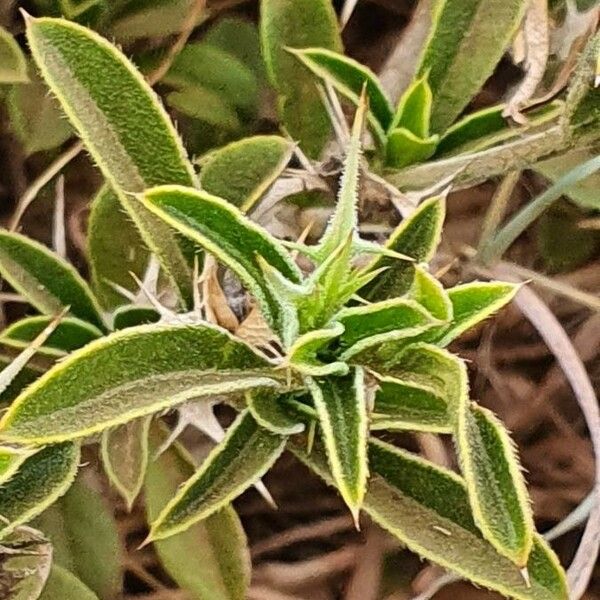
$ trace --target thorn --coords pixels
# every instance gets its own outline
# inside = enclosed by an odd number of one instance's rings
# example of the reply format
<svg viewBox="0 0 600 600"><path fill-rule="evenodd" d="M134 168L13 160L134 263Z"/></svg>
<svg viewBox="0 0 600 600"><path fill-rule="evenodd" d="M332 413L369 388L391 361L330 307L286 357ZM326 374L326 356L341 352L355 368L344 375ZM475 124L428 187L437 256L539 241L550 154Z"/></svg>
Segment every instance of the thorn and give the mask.
<svg viewBox="0 0 600 600"><path fill-rule="evenodd" d="M309 457L312 452L314 446L316 430L316 421L311 421L309 425L309 429L307 435L307 453Z"/></svg>
<svg viewBox="0 0 600 600"><path fill-rule="evenodd" d="M19 8L19 10L26 24L30 23L34 20L33 16L29 13L23 8Z"/></svg>
<svg viewBox="0 0 600 600"><path fill-rule="evenodd" d="M255 489L260 493L270 507L275 510L278 510L278 506L271 494L264 484L260 479L259 481L254 484Z"/></svg>
<svg viewBox="0 0 600 600"><path fill-rule="evenodd" d="M531 583L529 573L527 566L526 566L519 570L521 571L520 572L521 576L523 579L527 588L531 588Z"/></svg>
<svg viewBox="0 0 600 600"><path fill-rule="evenodd" d="M595 76L594 83L594 87L596 88L600 86L600 74L598 74Z"/></svg>
<svg viewBox="0 0 600 600"><path fill-rule="evenodd" d="M140 550L147 546L154 541L152 537L151 531L148 535L137 548L137 550Z"/></svg>
<svg viewBox="0 0 600 600"><path fill-rule="evenodd" d="M360 521L360 507L350 507L350 510L354 524L355 527L358 532L362 531L361 530Z"/></svg>

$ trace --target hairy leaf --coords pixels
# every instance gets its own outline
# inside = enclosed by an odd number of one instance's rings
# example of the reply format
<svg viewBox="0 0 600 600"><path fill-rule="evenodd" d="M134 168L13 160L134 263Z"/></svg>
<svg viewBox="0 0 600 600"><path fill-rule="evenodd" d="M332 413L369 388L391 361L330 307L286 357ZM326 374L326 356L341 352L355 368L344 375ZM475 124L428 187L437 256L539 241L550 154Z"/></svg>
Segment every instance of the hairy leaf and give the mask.
<svg viewBox="0 0 600 600"><path fill-rule="evenodd" d="M330 327L311 331L297 338L293 345L289 349L287 355L287 366L304 375L309 375L315 377L323 377L329 375L344 375L348 373L349 368L346 363L337 361L325 363L319 356L319 352L336 339L343 333L344 329L342 324L335 322Z"/></svg>
<svg viewBox="0 0 600 600"><path fill-rule="evenodd" d="M260 256L289 279L295 282L300 282L300 272L283 246L263 229L249 220L237 209L223 200L204 192L177 186L164 186L147 191L144 197L146 206L163 220L212 254L220 261L234 271L261 303L265 316L278 324L280 308L270 292L258 260Z"/></svg>
<svg viewBox="0 0 600 600"><path fill-rule="evenodd" d="M432 131L436 133L442 132L455 120L491 74L509 45L523 17L528 0L448 0L435 9L433 29L424 53L419 71L422 76L426 74L433 93L433 100L431 120Z"/></svg>
<svg viewBox="0 0 600 600"><path fill-rule="evenodd" d="M144 417L116 427L105 430L102 435L101 454L104 468L112 484L125 500L130 511L142 487L148 463L148 434L151 417Z"/></svg>
<svg viewBox="0 0 600 600"><path fill-rule="evenodd" d="M174 406L192 398L237 392L256 387L277 385L270 362L245 344L218 327L205 324L196 326L174 325L149 325L126 329L103 338L72 354L45 374L21 394L0 422L0 439L37 444L82 437Z"/></svg>
<svg viewBox="0 0 600 600"><path fill-rule="evenodd" d="M329 136L331 127L327 113L321 102L313 77L306 69L286 48L296 48L317 47L340 52L342 47L336 16L330 0L261 0L261 11L260 28L263 56L271 81L279 93L279 108L283 123L293 139L298 140L303 150L313 158L318 158Z"/></svg>
<svg viewBox="0 0 600 600"><path fill-rule="evenodd" d="M73 482L78 467L80 454L79 445L71 443L65 443L60 445L48 446L26 459L14 476L0 486L0 514L3 518L0 528L0 538L4 538L18 526L31 520L64 494Z"/></svg>
<svg viewBox="0 0 600 600"><path fill-rule="evenodd" d="M517 458L514 444L503 426L490 411L475 405L470 405L460 412L458 423L457 439L458 453L475 521L486 539L503 555L522 568L526 566L533 543L534 526L531 508L523 475Z"/></svg>
<svg viewBox="0 0 600 600"><path fill-rule="evenodd" d="M404 220L392 234L386 245L390 249L413 258L416 263L427 262L432 258L438 244L445 215L445 201L443 197L434 197L424 202L408 218ZM361 294L370 301L381 300L400 296L409 290L413 282L415 269L412 263L385 256L380 256L369 266L370 270L387 267L386 271L380 274L375 280L368 284L361 290Z"/></svg>
<svg viewBox="0 0 600 600"><path fill-rule="evenodd" d="M324 443L335 484L358 525L358 516L365 494L368 475L367 448L368 426L367 404L363 368L357 367L344 377L333 377L315 380L309 379L306 384L312 395L319 419Z"/></svg>
<svg viewBox="0 0 600 600"><path fill-rule="evenodd" d="M102 327L102 321L96 301L84 280L71 265L39 243L15 232L0 231L0 272L15 290L22 295L42 313L53 315L68 306L72 314L95 325Z"/></svg>
<svg viewBox="0 0 600 600"><path fill-rule="evenodd" d="M152 308L143 306L125 305L118 308L113 315L113 330L120 330L145 324L157 323L160 319L160 315Z"/></svg>
<svg viewBox="0 0 600 600"><path fill-rule="evenodd" d="M364 85L369 103L369 123L380 144L385 147L385 133L393 119L393 109L375 74L369 68L342 54L321 48L314 48L296 49L290 48L289 51L293 54L318 77L328 82L339 92L358 106L363 87Z"/></svg>
<svg viewBox="0 0 600 600"><path fill-rule="evenodd" d="M533 549L528 562L529 585L524 579L519 568L501 555L483 538L473 519L464 481L452 472L445 470L409 453L374 439L369 445L369 461L372 474L363 508L377 523L395 536L412 551L480 585L519 600L568 600L568 594L565 575L555 555L540 535L535 535ZM308 456L300 445L291 447L298 457L328 482L333 484L324 453L317 448Z"/></svg>
<svg viewBox="0 0 600 600"><path fill-rule="evenodd" d="M249 409L256 422L262 427L274 433L282 435L292 435L302 432L305 428L304 424L286 402L287 398L293 399L295 397L291 394L283 394L266 390L255 390L246 393L246 401Z"/></svg>
<svg viewBox="0 0 600 600"><path fill-rule="evenodd" d="M41 347L38 352L52 356L63 356L84 346L88 343L102 336L102 332L91 324L76 318L67 317L62 319ZM15 348L25 348L53 321L52 317L39 316L35 317L28 317L15 322L0 333L0 343Z"/></svg>
<svg viewBox="0 0 600 600"><path fill-rule="evenodd" d="M152 523L149 540L162 539L186 530L196 522L206 518L221 509L258 480L275 462L285 447L286 437L269 432L258 425L248 410L241 413L231 426L222 442L214 448L197 471L178 491Z"/></svg>
<svg viewBox="0 0 600 600"><path fill-rule="evenodd" d="M27 64L24 54L17 42L8 30L0 25L0 84L22 83L28 81Z"/></svg>
<svg viewBox="0 0 600 600"><path fill-rule="evenodd" d="M379 387L375 395L375 402L373 412L371 416L371 430L410 430L443 433L450 433L453 429L453 424L447 401L444 396L423 384L409 383L393 377L381 377L378 382Z"/></svg>
<svg viewBox="0 0 600 600"><path fill-rule="evenodd" d="M211 153L201 161L200 183L203 189L230 202L245 212L249 211L279 176L291 158L292 146L290 142L279 136L254 136L230 144Z"/></svg>
<svg viewBox="0 0 600 600"><path fill-rule="evenodd" d="M198 600L245 600L250 581L250 559L244 531L233 508L226 506L204 520L193 525L185 531L166 539L156 540L154 544L162 565L179 586L190 593ZM171 448L149 463L144 489L149 521L157 519L161 510L178 491L180 487L194 472L193 465L178 446ZM157 452L164 437L157 428L153 428L150 441L153 455Z"/></svg>
<svg viewBox="0 0 600 600"><path fill-rule="evenodd" d="M400 100L390 128L390 130L394 130L398 128L404 128L418 138L422 139L428 137L430 132L430 119L432 104L432 93L426 76L415 80L402 96Z"/></svg>
<svg viewBox="0 0 600 600"><path fill-rule="evenodd" d="M441 321L451 321L453 314L453 307L446 291L438 280L433 276L423 267L416 265L414 275L413 283L408 295L415 301L425 308L433 317Z"/></svg>
<svg viewBox="0 0 600 600"><path fill-rule="evenodd" d="M123 207L118 197L106 184L93 199L88 223L87 252L91 270L91 281L94 291L104 309L112 309L127 302L125 298L115 290L111 284L117 284L134 293L138 291L138 286L131 274L132 272L142 281L149 261L149 252L141 237L135 224Z"/></svg>
<svg viewBox="0 0 600 600"><path fill-rule="evenodd" d="M434 154L439 140L439 136L435 135L424 138L419 137L406 128L396 128L388 135L387 152L387 165L396 168L402 168L406 166L425 161Z"/></svg>
<svg viewBox="0 0 600 600"><path fill-rule="evenodd" d="M9 480L18 470L28 457L32 455L33 452L25 449L18 449L7 447L0 447L0 486L4 482Z"/></svg>
<svg viewBox="0 0 600 600"><path fill-rule="evenodd" d="M39 599L40 600L98 600L98 597L72 573L60 566L55 564L52 568L48 579Z"/></svg>
<svg viewBox="0 0 600 600"><path fill-rule="evenodd" d="M152 186L168 183L195 185L196 178L176 131L155 94L123 54L114 46L91 30L60 19L44 18L37 19L27 18L27 35L32 54L44 78L59 100L64 110L112 188L138 228L144 241L156 256L179 292L184 303L191 304L192 296L190 269L175 236L162 222L148 212L131 194Z"/></svg>

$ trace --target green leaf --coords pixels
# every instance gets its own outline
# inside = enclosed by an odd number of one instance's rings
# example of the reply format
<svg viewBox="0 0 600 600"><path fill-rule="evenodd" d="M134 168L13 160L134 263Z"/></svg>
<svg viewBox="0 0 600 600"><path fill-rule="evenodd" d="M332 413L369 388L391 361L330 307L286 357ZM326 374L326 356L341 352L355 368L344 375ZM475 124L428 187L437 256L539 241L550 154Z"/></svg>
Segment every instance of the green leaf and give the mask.
<svg viewBox="0 0 600 600"><path fill-rule="evenodd" d="M413 336L437 324L436 320L420 305L413 301L399 298L371 304L343 309L334 317L345 327L340 339L340 349L344 350L342 358L346 359L354 356L373 346L376 346L389 340L405 339L406 337Z"/></svg>
<svg viewBox="0 0 600 600"><path fill-rule="evenodd" d="M441 321L451 321L453 314L453 307L446 291L438 280L433 276L423 267L416 265L414 275L413 283L409 293L410 298L416 301L422 306L435 318Z"/></svg>
<svg viewBox="0 0 600 600"><path fill-rule="evenodd" d="M374 408L371 417L371 430L409 430L442 433L449 433L453 431L453 424L446 399L427 386L403 381L394 377L381 377L379 381L379 388L376 393Z"/></svg>
<svg viewBox="0 0 600 600"><path fill-rule="evenodd" d="M418 71L421 76L427 75L433 94L431 124L433 133L441 133L456 119L492 73L509 45L524 15L529 0L447 0L435 9L433 28Z"/></svg>
<svg viewBox="0 0 600 600"><path fill-rule="evenodd" d="M521 568L525 567L532 549L534 529L533 517L527 490L514 443L498 419L489 411L472 403L460 411L456 436L459 459L475 521L485 538L504 556Z"/></svg>
<svg viewBox="0 0 600 600"><path fill-rule="evenodd" d="M447 294L452 304L452 321L441 333L440 337L436 337L435 343L440 346L445 346L458 337L464 332L476 325L496 312L509 303L517 292L520 286L515 284L491 281L493 282L474 282L463 284L447 290Z"/></svg>
<svg viewBox="0 0 600 600"><path fill-rule="evenodd" d="M111 483L125 500L130 512L142 487L148 463L148 434L151 417L144 417L119 426L115 428L108 429L103 432L101 444L101 453L104 469Z"/></svg>
<svg viewBox="0 0 600 600"><path fill-rule="evenodd" d="M541 536L535 534L533 548L527 566L530 581L528 586L517 566L502 556L483 538L472 517L466 488L463 480L452 472L441 468L409 453L374 439L369 446L369 462L372 473L363 509L381 526L395 536L413 552L480 585L517 600L568 600L568 593L565 575L555 555ZM324 454L316 448L308 457L300 444L290 447L298 457L328 482L332 483Z"/></svg>
<svg viewBox="0 0 600 600"><path fill-rule="evenodd" d="M299 49L289 48L288 50L318 77L328 82L341 94L358 106L363 87L364 85L369 103L369 114L368 119L370 127L381 145L385 147L385 133L393 119L393 109L375 74L369 68L342 54L321 48L311 48Z"/></svg>
<svg viewBox="0 0 600 600"><path fill-rule="evenodd" d="M20 395L0 422L0 439L36 445L86 436L140 417L167 409L192 398L231 393L262 386L269 387L278 385L270 361L219 327L203 324L194 326L176 325L149 325L126 329L103 338L72 354L51 369Z"/></svg>
<svg viewBox="0 0 600 600"><path fill-rule="evenodd" d="M138 285L132 277L132 272L142 281L149 261L149 252L132 220L122 206L117 195L105 184L92 201L88 224L87 251L91 272L91 281L94 292L105 309L112 309L128 301L109 284L116 284L134 293L138 292Z"/></svg>
<svg viewBox="0 0 600 600"><path fill-rule="evenodd" d="M317 377L323 377L329 375L346 375L350 369L346 363L337 361L325 363L318 353L323 350L333 341L340 337L344 330L343 324L336 322L329 327L311 331L297 338L287 352L286 365L302 375Z"/></svg>
<svg viewBox="0 0 600 600"><path fill-rule="evenodd" d="M387 165L394 168L401 168L416 163L423 162L434 154L439 140L439 136L435 135L425 138L418 137L406 128L398 128L391 131L388 137L387 150Z"/></svg>
<svg viewBox="0 0 600 600"><path fill-rule="evenodd" d="M68 443L45 447L25 460L15 475L0 486L0 514L3 518L0 528L0 539L5 537L20 525L29 521L39 514L64 494L73 482L79 464L80 450L78 444Z"/></svg>
<svg viewBox="0 0 600 600"><path fill-rule="evenodd" d="M47 18L27 19L27 35L32 54L42 74L110 185L137 226L144 241L158 259L180 294L184 304L192 304L192 289L190 269L174 235L163 223L147 211L131 193L142 192L145 188L166 183L196 185L196 178L176 131L156 96L141 75L118 49L93 31L64 20Z"/></svg>
<svg viewBox="0 0 600 600"><path fill-rule="evenodd" d="M263 55L268 74L279 95L279 110L284 125L294 140L298 140L303 150L312 158L318 158L329 136L331 128L329 118L320 98L312 75L286 48L297 48L316 47L341 52L342 45L335 12L330 0L261 0L260 30Z"/></svg>
<svg viewBox="0 0 600 600"><path fill-rule="evenodd" d="M101 491L86 483L85 471L83 471L63 497L45 511L36 519L35 524L51 540L53 547L53 558L55 563L70 571L103 600L112 600L121 593L123 573L123 550L112 508L105 500Z"/></svg>
<svg viewBox="0 0 600 600"><path fill-rule="evenodd" d="M53 566L46 584L38 600L98 600L98 597L73 574L67 570L55 564Z"/></svg>
<svg viewBox="0 0 600 600"><path fill-rule="evenodd" d="M165 538L186 530L196 522L206 518L221 509L249 487L260 479L275 462L285 447L286 437L272 433L260 427L249 412L242 412L231 426L222 442L214 448L196 472L178 491L161 512L152 524L148 540L156 540Z"/></svg>
<svg viewBox="0 0 600 600"><path fill-rule="evenodd" d="M20 370L18 374L14 378L11 383L0 395L0 407L5 408L18 396L23 389L37 379L45 370L41 365L34 365L30 363L29 365ZM14 356L4 356L0 354L0 369L4 369L14 362Z"/></svg>
<svg viewBox="0 0 600 600"><path fill-rule="evenodd" d="M404 220L392 234L386 243L386 247L390 249L413 258L416 263L429 262L434 254L440 239L442 227L445 215L445 198L438 196L424 201L409 217ZM413 263L384 256L380 256L369 265L369 270L388 268L385 272L381 273L375 280L365 286L361 291L362 296L371 301L381 300L401 296L409 290L413 282L415 270Z"/></svg>
<svg viewBox="0 0 600 600"><path fill-rule="evenodd" d="M367 403L363 368L357 367L344 377L331 377L323 379L308 379L306 384L311 393L319 419L322 435L335 485L352 513L355 522L358 527L358 517L366 489L368 474L367 449L368 426Z"/></svg>
<svg viewBox="0 0 600 600"><path fill-rule="evenodd" d="M203 189L230 202L244 212L249 211L279 176L290 160L292 153L292 144L280 136L254 136L230 144L211 153L201 160L200 184Z"/></svg>
<svg viewBox="0 0 600 600"><path fill-rule="evenodd" d="M400 128L404 129L411 133L417 138L427 138L430 133L430 120L432 104L432 94L426 75L415 80L404 93L400 99L393 121L389 127L390 131Z"/></svg>
<svg viewBox="0 0 600 600"><path fill-rule="evenodd" d="M73 315L103 328L100 311L96 301L84 280L71 265L39 243L22 235L12 232L0 231L0 273L18 293L22 294L34 307L44 314L54 315L67 306Z"/></svg>
<svg viewBox="0 0 600 600"><path fill-rule="evenodd" d="M51 356L62 356L80 348L92 341L102 336L102 332L93 325L75 318L66 317L62 319L40 349L39 353ZM52 317L39 316L35 317L28 317L15 322L0 333L0 343L10 347L22 349L26 347L53 321Z"/></svg>
<svg viewBox="0 0 600 600"><path fill-rule="evenodd" d="M0 25L0 84L22 83L28 81L27 64L24 54L17 42L8 30Z"/></svg>
<svg viewBox="0 0 600 600"><path fill-rule="evenodd" d="M160 315L153 308L141 306L125 305L118 308L113 315L113 330L120 330L145 324L157 323L160 319Z"/></svg>
<svg viewBox="0 0 600 600"><path fill-rule="evenodd" d="M283 435L292 435L302 432L305 428L304 424L291 409L290 405L285 403L287 398L294 399L294 394L283 394L266 390L254 390L246 393L246 401L251 414L258 424L268 430L276 434Z"/></svg>
<svg viewBox="0 0 600 600"><path fill-rule="evenodd" d="M0 447L0 485L11 478L19 469L26 459L32 455L32 451L24 449L18 449L6 447Z"/></svg>
<svg viewBox="0 0 600 600"><path fill-rule="evenodd" d="M191 593L196 600L245 600L250 581L250 560L245 534L235 511L228 505L204 520L193 525L187 530L169 538L155 541L154 546L165 570L181 588ZM193 466L178 447L172 447L149 463L144 489L149 521L155 520L162 509L194 471ZM152 455L156 454L164 437L156 428L152 432L151 439Z"/></svg>
<svg viewBox="0 0 600 600"><path fill-rule="evenodd" d="M257 298L261 304L265 317L278 324L280 308L271 293L258 260L260 256L290 280L296 282L300 282L300 272L283 246L263 229L248 219L237 209L224 200L201 191L177 186L163 186L148 191L144 198L147 207L168 224L212 254L235 273Z"/></svg>

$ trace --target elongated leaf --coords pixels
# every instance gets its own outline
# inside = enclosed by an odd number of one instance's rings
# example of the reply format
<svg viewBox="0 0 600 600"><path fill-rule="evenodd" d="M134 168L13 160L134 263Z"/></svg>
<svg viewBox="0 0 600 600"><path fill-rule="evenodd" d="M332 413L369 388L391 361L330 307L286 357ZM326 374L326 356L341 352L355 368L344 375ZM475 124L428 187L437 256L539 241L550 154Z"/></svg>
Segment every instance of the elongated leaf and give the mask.
<svg viewBox="0 0 600 600"><path fill-rule="evenodd" d="M102 336L102 332L94 326L79 319L67 317L62 319L53 332L39 350L40 353L52 356L63 356L84 346L88 343ZM17 321L0 333L0 343L15 348L25 348L53 321L52 317L40 316L36 317L30 317Z"/></svg>
<svg viewBox="0 0 600 600"><path fill-rule="evenodd" d="M396 168L402 168L416 163L423 162L434 154L440 137L436 135L423 138L418 137L406 128L398 128L391 131L388 137L387 152L387 165Z"/></svg>
<svg viewBox="0 0 600 600"><path fill-rule="evenodd" d="M32 455L32 450L8 448L0 447L0 485L4 482L9 480L18 470L28 457Z"/></svg>
<svg viewBox="0 0 600 600"><path fill-rule="evenodd" d="M371 430L408 430L445 433L450 433L453 429L453 423L447 400L428 386L409 383L393 377L382 377L379 382L379 387L375 396L375 403L371 419Z"/></svg>
<svg viewBox="0 0 600 600"><path fill-rule="evenodd" d="M283 394L266 390L254 390L246 393L246 399L248 407L252 415L259 425L272 432L281 435L291 435L302 432L306 428L304 424L292 410L290 406L286 401L286 398L294 399L292 394Z"/></svg>
<svg viewBox="0 0 600 600"><path fill-rule="evenodd" d="M27 68L27 63L24 55L20 47L8 30L0 26L0 84L20 83L28 81Z"/></svg>
<svg viewBox="0 0 600 600"><path fill-rule="evenodd" d="M40 600L98 600L98 597L72 573L65 569L57 565L53 565L48 579L39 599Z"/></svg>
<svg viewBox="0 0 600 600"><path fill-rule="evenodd" d="M144 241L156 256L178 290L184 303L191 304L192 296L190 269L176 239L168 228L141 206L138 200L129 196L133 192L141 192L147 187L168 183L195 185L195 176L176 131L154 93L124 55L106 40L90 30L65 20L46 18L37 19L27 18L27 35L32 54L43 76L106 178L138 228Z"/></svg>
<svg viewBox="0 0 600 600"><path fill-rule="evenodd" d="M344 375L348 373L349 368L347 364L339 361L325 362L319 355L320 351L324 350L329 344L338 338L344 332L344 327L339 323L335 323L330 327L311 331L299 337L289 349L287 355L287 362L292 369L304 375L309 375L315 377L323 377L329 375Z"/></svg>
<svg viewBox="0 0 600 600"><path fill-rule="evenodd" d="M425 269L420 266L415 266L413 284L408 295L426 309L433 317L439 320L448 322L452 319L453 313L452 303L446 291L438 280Z"/></svg>
<svg viewBox="0 0 600 600"><path fill-rule="evenodd" d="M556 557L545 541L538 535L534 535L534 545L527 566L530 581L528 585L517 566L509 560L498 554L494 548L484 540L473 519L464 481L453 473L425 461L409 453L374 439L369 445L369 461L372 474L363 508L377 523L399 539L412 551L480 585L519 600L568 600L568 593L565 575ZM309 457L299 444L290 447L298 457L328 482L333 483L323 451L315 447Z"/></svg>
<svg viewBox="0 0 600 600"><path fill-rule="evenodd" d="M450 324L436 341L436 345L445 346L458 337L464 332L490 316L510 302L520 287L512 283L494 282L472 282L449 289L447 293L452 305L453 317Z"/></svg>
<svg viewBox="0 0 600 600"><path fill-rule="evenodd" d="M286 48L296 48L317 47L340 52L342 47L336 16L330 0L262 0L260 28L263 56L271 81L279 93L279 108L283 123L293 138L299 141L303 150L313 158L318 158L328 138L331 127L327 113L321 102L315 85L314 78Z"/></svg>
<svg viewBox="0 0 600 600"><path fill-rule="evenodd" d="M0 272L15 290L21 294L42 313L53 315L68 306L72 314L86 321L102 327L102 321L97 304L86 283L71 265L37 242L13 232L0 231Z"/></svg>
<svg viewBox="0 0 600 600"><path fill-rule="evenodd" d="M185 483L152 523L149 540L163 539L185 530L198 521L206 518L222 508L258 480L275 462L285 447L286 437L272 433L260 427L248 411L244 411L230 427L225 438L209 455L196 473Z"/></svg>
<svg viewBox="0 0 600 600"><path fill-rule="evenodd" d="M219 198L203 192L177 186L163 186L148 191L144 198L147 207L163 220L212 254L219 260L234 271L260 302L266 317L277 325L280 310L267 285L257 257L260 256L290 280L296 282L300 282L300 272L280 243L264 230L242 215L236 208Z"/></svg>
<svg viewBox="0 0 600 600"><path fill-rule="evenodd" d="M136 226L123 207L117 195L104 185L92 202L90 215L88 223L87 252L91 270L91 281L94 291L104 309L112 309L128 301L110 285L117 284L134 293L138 291L138 286L131 274L135 274L142 281L149 261L149 252L140 235Z"/></svg>
<svg viewBox="0 0 600 600"><path fill-rule="evenodd" d="M431 120L432 132L437 133L444 131L458 116L492 73L510 43L527 7L527 0L447 0L435 11L433 28L421 62L420 75L428 74L428 80L433 92L433 102Z"/></svg>
<svg viewBox="0 0 600 600"><path fill-rule="evenodd" d="M9 548L10 554L3 555L2 566L0 573L0 591L1 597L7 600L29 600L38 598L49 576L52 564L53 548L49 541L44 537L42 533L30 528L20 528L2 541L3 548Z"/></svg>
<svg viewBox="0 0 600 600"><path fill-rule="evenodd" d="M181 588L189 592L196 600L245 600L250 581L250 559L244 532L235 511L228 505L203 520L193 525L187 530L169 538L155 541L154 546L165 569ZM164 506L177 493L179 488L193 473L193 467L179 447L172 447L149 464L145 485L145 497L149 520L155 520ZM155 455L164 437L156 428L151 435L152 454Z"/></svg>
<svg viewBox="0 0 600 600"><path fill-rule="evenodd" d="M151 417L143 417L112 429L104 430L101 445L101 454L104 468L111 482L125 500L130 511L142 487L148 462L148 434Z"/></svg>
<svg viewBox="0 0 600 600"><path fill-rule="evenodd" d="M485 537L497 550L521 568L526 566L532 548L534 529L533 517L524 479L516 453L514 444L503 426L490 411L475 405L470 405L460 413L458 424L457 443L462 472L464 476L475 521Z"/></svg>
<svg viewBox="0 0 600 600"><path fill-rule="evenodd" d="M290 142L278 136L254 136L230 144L209 154L201 163L200 181L202 188L211 194L227 200L245 212L249 211L281 173L291 158L292 148Z"/></svg>
<svg viewBox="0 0 600 600"><path fill-rule="evenodd" d="M123 573L122 558L123 550L113 512L109 503L102 497L102 493L86 483L85 472L83 472L60 500L48 508L36 519L35 524L51 540L54 550L53 557L55 563L70 571L103 600L111 600L121 594ZM93 519L88 518L93 514Z"/></svg>
<svg viewBox="0 0 600 600"><path fill-rule="evenodd" d="M390 130L392 131L398 128L403 128L418 138L427 138L430 133L430 120L432 104L432 93L426 77L421 77L413 82L400 99Z"/></svg>
<svg viewBox="0 0 600 600"><path fill-rule="evenodd" d="M390 339L398 339L414 335L438 323L427 311L414 301L398 298L361 306L348 308L341 311L335 318L345 327L340 339L340 347L344 352L343 357L348 358L357 354L372 346L380 344Z"/></svg>
<svg viewBox="0 0 600 600"><path fill-rule="evenodd" d="M32 455L21 465L19 471L9 480L0 485L0 514L3 518L0 527L0 538L4 538L18 526L31 520L64 494L73 482L78 467L80 453L78 444L68 443L57 445L49 446Z"/></svg>
<svg viewBox="0 0 600 600"><path fill-rule="evenodd" d="M321 48L310 48L298 49L290 48L289 51L293 54L318 77L328 82L339 92L358 106L361 93L364 85L369 102L369 115L368 120L372 130L381 145L385 146L385 133L392 122L393 110L391 105L375 74L369 68L342 54Z"/></svg>
<svg viewBox="0 0 600 600"><path fill-rule="evenodd" d="M413 214L402 222L390 237L386 245L390 249L413 258L417 263L430 261L438 245L445 214L445 201L443 197L434 197L423 202ZM389 268L361 290L361 294L367 299L372 301L385 299L400 296L408 291L412 284L414 276L414 267L412 263L384 256L381 256L370 265L369 269Z"/></svg>
<svg viewBox="0 0 600 600"><path fill-rule="evenodd" d="M333 377L317 380L308 380L307 385L312 395L322 431L323 442L327 451L328 459L336 486L350 510L357 525L359 513L366 489L368 475L367 448L368 426L367 406L363 368L357 367L344 377Z"/></svg>
<svg viewBox="0 0 600 600"><path fill-rule="evenodd" d="M192 398L210 395L231 393L255 387L277 385L271 365L267 359L220 328L204 324L191 327L183 325L148 325L124 330L105 337L72 354L45 374L19 396L0 422L0 439L39 444L81 437L169 408Z"/></svg>
<svg viewBox="0 0 600 600"><path fill-rule="evenodd" d="M117 309L113 316L113 330L120 330L140 325L159 322L160 316L153 308L141 306L125 305Z"/></svg>

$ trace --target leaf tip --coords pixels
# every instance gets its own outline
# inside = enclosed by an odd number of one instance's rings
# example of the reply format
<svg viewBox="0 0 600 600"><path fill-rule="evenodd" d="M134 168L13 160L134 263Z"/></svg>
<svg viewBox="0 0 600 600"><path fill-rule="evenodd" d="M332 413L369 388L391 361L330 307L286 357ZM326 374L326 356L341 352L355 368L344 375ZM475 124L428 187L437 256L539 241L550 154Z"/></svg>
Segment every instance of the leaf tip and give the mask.
<svg viewBox="0 0 600 600"><path fill-rule="evenodd" d="M26 25L30 24L35 20L33 16L24 9L24 8L20 7L19 10L21 14Z"/></svg>
<svg viewBox="0 0 600 600"><path fill-rule="evenodd" d="M360 507L358 506L350 506L350 511L356 531L359 532L361 531L360 518Z"/></svg>

